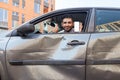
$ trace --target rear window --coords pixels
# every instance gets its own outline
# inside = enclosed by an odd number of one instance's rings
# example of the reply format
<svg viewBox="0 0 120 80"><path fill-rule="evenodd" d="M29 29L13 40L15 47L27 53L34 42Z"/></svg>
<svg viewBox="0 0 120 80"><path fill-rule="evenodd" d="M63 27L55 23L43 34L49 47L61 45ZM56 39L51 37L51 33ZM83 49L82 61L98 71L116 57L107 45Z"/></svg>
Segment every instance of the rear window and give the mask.
<svg viewBox="0 0 120 80"><path fill-rule="evenodd" d="M95 28L96 32L111 32L112 30L112 32L116 31L120 31L120 11L118 10L96 10L96 27Z"/></svg>

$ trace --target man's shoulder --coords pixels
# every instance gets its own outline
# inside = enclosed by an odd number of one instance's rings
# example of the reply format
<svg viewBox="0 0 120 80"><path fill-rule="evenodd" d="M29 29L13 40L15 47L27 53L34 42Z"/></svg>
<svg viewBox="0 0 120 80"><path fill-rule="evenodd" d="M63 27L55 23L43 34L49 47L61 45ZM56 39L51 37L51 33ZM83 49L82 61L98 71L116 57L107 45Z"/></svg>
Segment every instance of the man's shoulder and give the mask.
<svg viewBox="0 0 120 80"><path fill-rule="evenodd" d="M73 28L68 32L67 32L64 30L59 31L58 33L74 33L74 28Z"/></svg>
<svg viewBox="0 0 120 80"><path fill-rule="evenodd" d="M66 30L62 30L57 33L64 33L65 31Z"/></svg>

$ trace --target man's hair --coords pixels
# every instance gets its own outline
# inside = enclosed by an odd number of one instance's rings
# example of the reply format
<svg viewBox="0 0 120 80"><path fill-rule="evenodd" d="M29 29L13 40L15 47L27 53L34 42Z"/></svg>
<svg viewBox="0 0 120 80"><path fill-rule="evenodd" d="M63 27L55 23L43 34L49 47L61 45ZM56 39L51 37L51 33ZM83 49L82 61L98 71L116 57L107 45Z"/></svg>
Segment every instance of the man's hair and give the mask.
<svg viewBox="0 0 120 80"><path fill-rule="evenodd" d="M67 14L66 14L62 16L62 22L63 20L63 19L67 18L71 18L73 22L73 19L71 15Z"/></svg>

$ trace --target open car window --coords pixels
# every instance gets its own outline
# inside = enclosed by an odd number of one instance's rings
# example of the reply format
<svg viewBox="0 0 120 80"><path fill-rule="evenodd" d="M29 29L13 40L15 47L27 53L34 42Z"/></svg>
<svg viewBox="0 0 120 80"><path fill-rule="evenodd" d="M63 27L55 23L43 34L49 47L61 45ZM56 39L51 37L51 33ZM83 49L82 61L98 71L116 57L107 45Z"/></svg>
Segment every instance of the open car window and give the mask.
<svg viewBox="0 0 120 80"><path fill-rule="evenodd" d="M51 34L55 33L53 34L57 33L61 33L64 29L62 25L62 21L64 16L66 16L66 15L71 17L73 20L73 33L78 32L84 32L85 26L85 22L87 14L87 12L83 12L79 13L75 13L63 14L51 17L46 19L42 21L37 23L36 25L35 23L35 32L38 32L42 34L49 34L53 33Z"/></svg>

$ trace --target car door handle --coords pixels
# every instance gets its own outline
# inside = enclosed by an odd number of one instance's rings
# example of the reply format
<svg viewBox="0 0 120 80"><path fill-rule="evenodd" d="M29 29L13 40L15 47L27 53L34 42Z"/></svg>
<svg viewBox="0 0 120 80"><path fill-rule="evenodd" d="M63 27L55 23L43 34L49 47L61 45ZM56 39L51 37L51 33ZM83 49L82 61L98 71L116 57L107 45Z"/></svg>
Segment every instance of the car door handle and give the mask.
<svg viewBox="0 0 120 80"><path fill-rule="evenodd" d="M72 41L67 43L67 45L72 45L70 46L79 45L84 45L86 43L84 41L72 40Z"/></svg>

